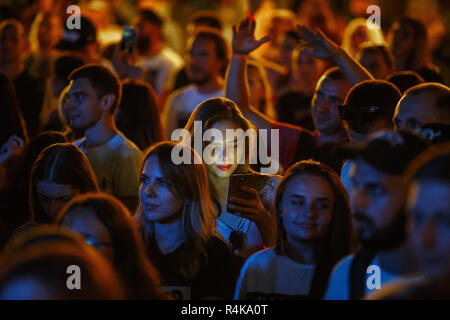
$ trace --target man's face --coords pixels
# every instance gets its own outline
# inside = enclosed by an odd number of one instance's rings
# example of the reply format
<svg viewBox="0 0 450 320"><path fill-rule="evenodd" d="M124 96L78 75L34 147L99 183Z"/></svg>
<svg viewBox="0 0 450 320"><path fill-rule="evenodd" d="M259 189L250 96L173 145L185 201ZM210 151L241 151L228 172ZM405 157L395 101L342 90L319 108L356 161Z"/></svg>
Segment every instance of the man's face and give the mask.
<svg viewBox="0 0 450 320"><path fill-rule="evenodd" d="M160 33L160 28L157 26L144 19L141 18L140 17L135 25L138 30L137 41L137 47L138 51L142 53L146 53L151 47L152 43L152 39L154 39L156 35Z"/></svg>
<svg viewBox="0 0 450 320"><path fill-rule="evenodd" d="M97 94L91 84L90 80L86 78L81 78L70 81L67 97L64 106L70 119L72 128L76 129L85 130L93 126L101 119L103 114L102 105L102 99L97 97Z"/></svg>
<svg viewBox="0 0 450 320"><path fill-rule="evenodd" d="M343 126L343 124L339 114L338 106L343 104L347 93L350 88L350 84L345 80L331 80L327 78L323 78L319 80L312 102L312 114L315 126L321 132L329 134L340 130Z"/></svg>
<svg viewBox="0 0 450 320"><path fill-rule="evenodd" d="M421 181L412 184L409 194L408 208L411 215L412 222L410 232L411 240L419 263L423 272L432 275L447 271L450 267L450 184L438 181Z"/></svg>
<svg viewBox="0 0 450 320"><path fill-rule="evenodd" d="M396 236L387 234L383 230L391 230L391 226L395 223L403 209L405 198L407 185L402 177L398 176L389 175L374 168L362 159L356 159L350 175L352 186L350 200L356 229L361 243L367 242L382 241L391 236Z"/></svg>
<svg viewBox="0 0 450 320"><path fill-rule="evenodd" d="M215 77L219 75L222 67L223 61L218 58L216 48L214 41L205 39L195 39L190 47L188 61L188 67L187 71L190 79L193 83L201 85L206 83Z"/></svg>
<svg viewBox="0 0 450 320"><path fill-rule="evenodd" d="M0 56L2 60L6 62L13 61L21 56L23 48L23 43L21 31L17 29L14 25L8 25L1 30L0 39Z"/></svg>
<svg viewBox="0 0 450 320"><path fill-rule="evenodd" d="M375 79L385 79L391 72L391 71L383 57L383 55L379 52L370 52L368 53L363 53L359 61L361 64L363 66L372 74Z"/></svg>
<svg viewBox="0 0 450 320"><path fill-rule="evenodd" d="M395 130L405 129L413 131L414 129L419 128L428 123L441 123L442 121L437 110L434 106L436 99L433 94L426 93L410 96L404 96L399 102L395 110L393 121L395 125Z"/></svg>

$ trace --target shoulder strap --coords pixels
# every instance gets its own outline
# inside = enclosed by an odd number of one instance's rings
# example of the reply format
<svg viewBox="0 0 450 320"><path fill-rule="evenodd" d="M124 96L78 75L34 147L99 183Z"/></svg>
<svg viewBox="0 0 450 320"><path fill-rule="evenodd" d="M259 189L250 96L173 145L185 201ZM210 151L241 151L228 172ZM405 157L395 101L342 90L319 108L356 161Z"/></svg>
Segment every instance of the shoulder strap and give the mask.
<svg viewBox="0 0 450 320"><path fill-rule="evenodd" d="M365 292L365 277L367 268L373 259L375 255L374 253L363 249L360 249L355 255L352 260L350 268L349 285L349 298L352 300L360 300L364 296Z"/></svg>

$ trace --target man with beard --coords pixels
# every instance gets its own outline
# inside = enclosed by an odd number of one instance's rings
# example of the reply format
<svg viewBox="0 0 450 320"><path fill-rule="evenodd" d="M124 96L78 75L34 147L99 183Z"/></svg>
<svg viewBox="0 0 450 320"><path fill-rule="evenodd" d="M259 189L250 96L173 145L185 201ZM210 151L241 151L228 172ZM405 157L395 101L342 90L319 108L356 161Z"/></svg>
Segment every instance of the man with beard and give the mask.
<svg viewBox="0 0 450 320"><path fill-rule="evenodd" d="M106 68L98 64L89 64L74 70L68 77L69 84L66 99L64 106L70 119L71 128L84 131L86 137L74 142L87 156L95 174L99 185L102 191L113 195L122 201L132 212L136 209L138 202L139 180L139 173L142 160L142 155L138 147L117 130L114 120L114 115L121 98L121 84L117 76Z"/></svg>
<svg viewBox="0 0 450 320"><path fill-rule="evenodd" d="M330 279L325 298L335 300L360 299L365 295L381 287L387 282L404 276L413 271L415 267L409 247L406 242L406 223L405 204L408 185L404 174L408 164L414 157L427 147L427 142L416 135L406 132L387 132L381 134L362 146L349 146L343 149L349 157L354 158L354 166L350 175L352 184L352 192L350 196L351 207L358 236L358 241L361 247L355 255L350 255L337 264Z"/></svg>
<svg viewBox="0 0 450 320"><path fill-rule="evenodd" d="M170 95L164 110L163 121L165 125L167 136L170 139L173 130L184 127L190 115L200 103L210 98L219 97L224 97L224 71L227 67L227 46L225 40L216 29L199 28L196 34L188 41L187 50L189 54L187 65L188 78L193 83L176 91Z"/></svg>
<svg viewBox="0 0 450 320"><path fill-rule="evenodd" d="M137 65L145 70L144 79L151 84L161 99L164 99L171 90L170 86L173 82L175 75L182 66L183 62L180 56L169 47L165 45L162 33L163 21L154 11L147 9L140 11L137 26L138 31L137 46L138 56Z"/></svg>

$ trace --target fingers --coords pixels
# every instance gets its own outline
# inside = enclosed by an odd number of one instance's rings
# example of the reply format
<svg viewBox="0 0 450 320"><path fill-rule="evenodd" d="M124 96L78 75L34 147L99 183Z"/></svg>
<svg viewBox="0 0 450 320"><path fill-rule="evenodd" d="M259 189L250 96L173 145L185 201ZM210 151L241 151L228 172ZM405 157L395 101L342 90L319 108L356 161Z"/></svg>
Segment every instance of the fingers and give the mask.
<svg viewBox="0 0 450 320"><path fill-rule="evenodd" d="M13 146L14 146L21 149L22 148L24 144L23 140L19 137L15 135L14 135L9 138L11 142L12 144L13 142Z"/></svg>
<svg viewBox="0 0 450 320"><path fill-rule="evenodd" d="M257 41L257 45L258 47L267 42L270 41L270 36L268 35L264 37Z"/></svg>

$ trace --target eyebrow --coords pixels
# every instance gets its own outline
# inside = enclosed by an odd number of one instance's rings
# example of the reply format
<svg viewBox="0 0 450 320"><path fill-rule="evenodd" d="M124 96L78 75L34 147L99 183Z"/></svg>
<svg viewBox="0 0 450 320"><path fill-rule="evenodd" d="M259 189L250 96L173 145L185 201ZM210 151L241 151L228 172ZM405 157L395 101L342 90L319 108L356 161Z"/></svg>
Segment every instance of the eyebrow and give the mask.
<svg viewBox="0 0 450 320"><path fill-rule="evenodd" d="M305 198L305 196L304 195L292 194L288 197L293 198ZM324 200L329 201L329 198L324 197L320 197L313 200Z"/></svg>

